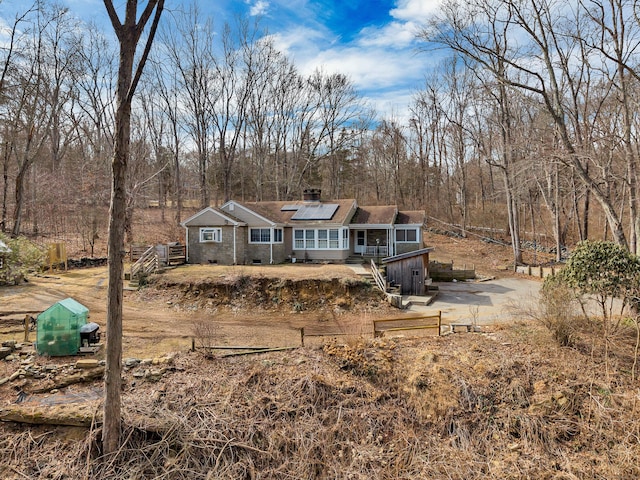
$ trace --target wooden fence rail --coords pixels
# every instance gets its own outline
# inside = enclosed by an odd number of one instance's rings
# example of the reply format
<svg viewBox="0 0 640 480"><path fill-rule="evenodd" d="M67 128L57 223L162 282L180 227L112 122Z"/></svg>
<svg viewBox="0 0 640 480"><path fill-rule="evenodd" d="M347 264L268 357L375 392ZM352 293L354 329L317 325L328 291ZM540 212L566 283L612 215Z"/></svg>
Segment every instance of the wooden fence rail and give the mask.
<svg viewBox="0 0 640 480"><path fill-rule="evenodd" d="M441 335L442 316L440 310L436 315L425 315L406 317L401 317L373 320L374 337L380 337L386 332L393 332L413 330L433 329L437 331L437 335Z"/></svg>

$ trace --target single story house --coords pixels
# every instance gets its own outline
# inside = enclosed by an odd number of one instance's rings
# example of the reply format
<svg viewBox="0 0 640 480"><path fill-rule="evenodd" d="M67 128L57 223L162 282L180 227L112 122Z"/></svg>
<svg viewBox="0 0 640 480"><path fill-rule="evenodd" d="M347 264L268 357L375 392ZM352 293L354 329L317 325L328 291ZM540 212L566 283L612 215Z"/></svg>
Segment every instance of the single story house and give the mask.
<svg viewBox="0 0 640 480"><path fill-rule="evenodd" d="M396 206L359 206L354 199L321 201L319 189L305 190L303 200L288 201L241 202L232 200L219 207L207 207L181 223L186 231L186 254L188 263L239 264L274 264L289 261L320 261L343 262L351 256L386 257L423 248L422 236L425 219L425 211L399 211Z"/></svg>

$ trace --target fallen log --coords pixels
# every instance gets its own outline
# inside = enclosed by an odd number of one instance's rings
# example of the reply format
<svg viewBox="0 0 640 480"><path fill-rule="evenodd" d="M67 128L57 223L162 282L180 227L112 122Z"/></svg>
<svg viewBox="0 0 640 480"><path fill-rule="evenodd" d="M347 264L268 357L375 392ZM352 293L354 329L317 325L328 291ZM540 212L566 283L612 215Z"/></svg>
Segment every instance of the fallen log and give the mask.
<svg viewBox="0 0 640 480"><path fill-rule="evenodd" d="M4 407L0 410L0 421L7 422L23 423L37 425L50 425L84 427L91 427L92 424L102 424L102 413L101 409L96 408L96 402L88 404L64 404L52 406L44 406L36 404L30 404L12 405Z"/></svg>

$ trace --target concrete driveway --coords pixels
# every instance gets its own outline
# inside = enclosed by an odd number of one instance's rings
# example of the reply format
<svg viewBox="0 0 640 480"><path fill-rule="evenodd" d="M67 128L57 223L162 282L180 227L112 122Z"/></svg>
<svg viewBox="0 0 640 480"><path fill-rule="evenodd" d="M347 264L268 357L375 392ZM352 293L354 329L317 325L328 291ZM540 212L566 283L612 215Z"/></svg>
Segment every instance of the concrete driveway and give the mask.
<svg viewBox="0 0 640 480"><path fill-rule="evenodd" d="M478 325L495 323L512 319L514 312L519 308L528 309L537 302L537 298L541 285L541 281L522 278L511 277L479 282L434 282L439 288L439 293L429 306L413 305L408 309L417 313L434 313L441 310L443 323L471 323L475 318Z"/></svg>

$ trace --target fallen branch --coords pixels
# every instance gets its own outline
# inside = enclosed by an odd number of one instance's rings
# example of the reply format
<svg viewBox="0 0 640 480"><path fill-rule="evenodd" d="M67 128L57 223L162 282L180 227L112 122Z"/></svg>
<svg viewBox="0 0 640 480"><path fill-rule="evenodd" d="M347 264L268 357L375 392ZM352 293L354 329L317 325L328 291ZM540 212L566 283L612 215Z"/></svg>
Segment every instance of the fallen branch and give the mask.
<svg viewBox="0 0 640 480"><path fill-rule="evenodd" d="M300 348L296 346L294 347L287 347L271 348L259 350L255 350L240 352L231 353L220 356L223 358L235 356L255 354L271 352L274 352L290 350Z"/></svg>
<svg viewBox="0 0 640 480"><path fill-rule="evenodd" d="M266 350L272 348L270 347L264 347L244 346L207 346L203 347L196 347L211 350Z"/></svg>
<svg viewBox="0 0 640 480"><path fill-rule="evenodd" d="M92 402L91 404L65 404L52 406L30 405L11 405L0 409L0 421L32 424L37 425L51 425L85 427L90 427L94 421L101 424L101 418L94 418L101 413L96 411Z"/></svg>

